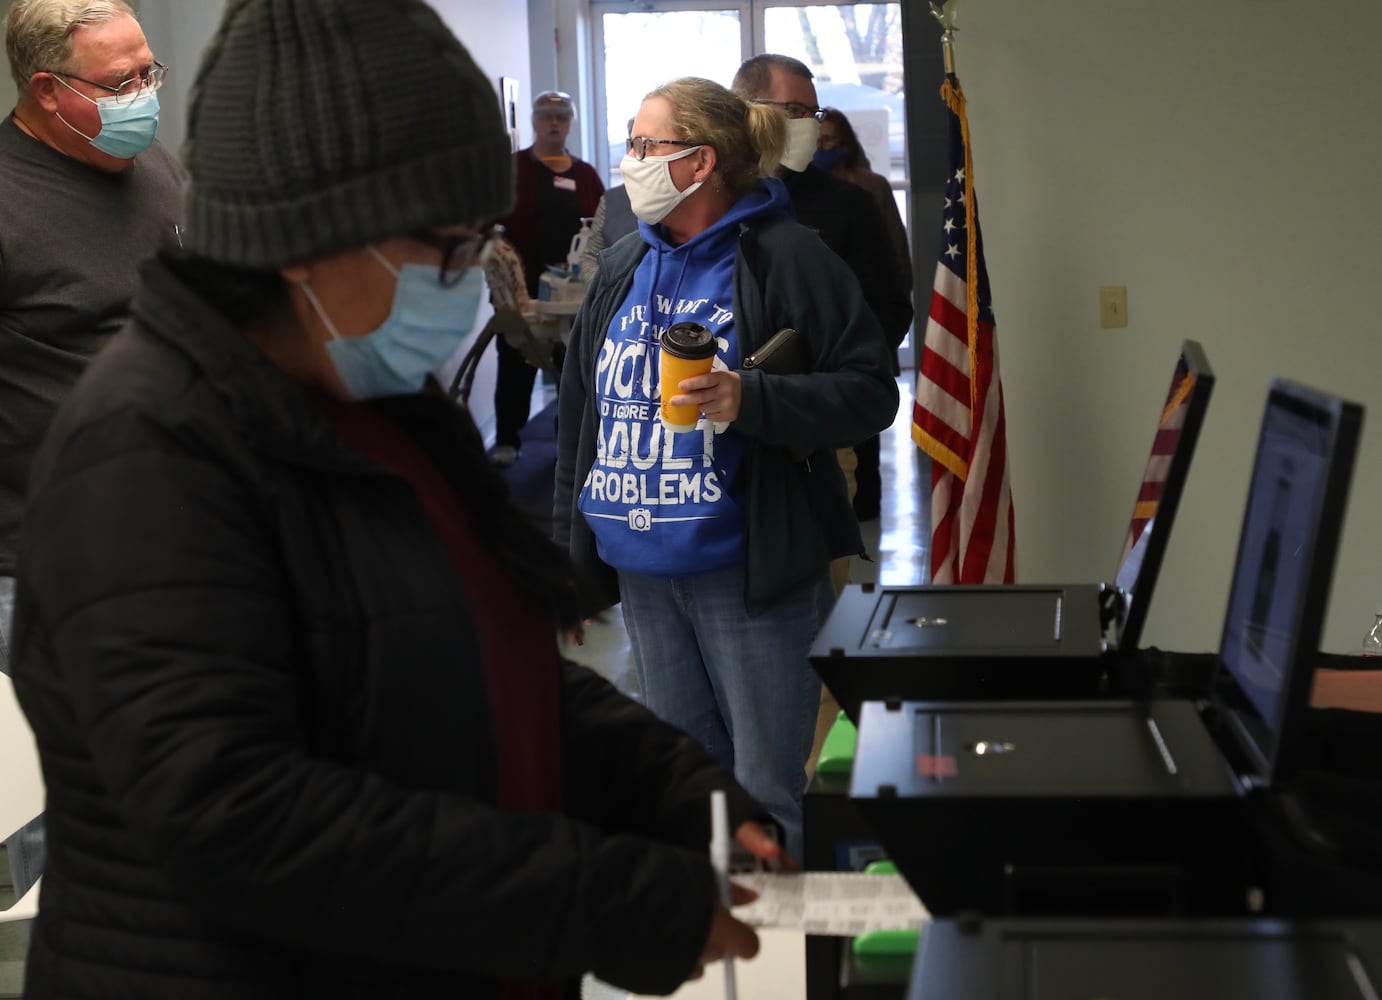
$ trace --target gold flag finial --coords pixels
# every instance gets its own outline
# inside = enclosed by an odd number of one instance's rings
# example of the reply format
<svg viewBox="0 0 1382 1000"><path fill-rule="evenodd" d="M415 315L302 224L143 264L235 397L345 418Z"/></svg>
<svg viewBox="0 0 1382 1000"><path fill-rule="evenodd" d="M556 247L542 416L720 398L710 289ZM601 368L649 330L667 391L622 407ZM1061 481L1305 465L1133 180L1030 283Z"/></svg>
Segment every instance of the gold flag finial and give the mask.
<svg viewBox="0 0 1382 1000"><path fill-rule="evenodd" d="M946 0L942 5L931 0L930 5L932 12L945 31L955 31L954 23L958 9L963 0Z"/></svg>
<svg viewBox="0 0 1382 1000"><path fill-rule="evenodd" d="M953 50L955 22L959 7L964 0L945 0L944 4L939 4L934 0L930 0L929 5L932 13L942 28L942 39L946 74L951 76L955 75L955 64Z"/></svg>

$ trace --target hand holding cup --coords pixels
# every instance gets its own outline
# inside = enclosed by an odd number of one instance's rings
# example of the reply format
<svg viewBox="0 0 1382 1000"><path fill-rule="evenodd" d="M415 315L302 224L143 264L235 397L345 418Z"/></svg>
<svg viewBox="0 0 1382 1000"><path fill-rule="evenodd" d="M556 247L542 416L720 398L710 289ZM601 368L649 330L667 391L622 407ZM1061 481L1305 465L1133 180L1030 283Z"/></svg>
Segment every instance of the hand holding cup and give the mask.
<svg viewBox="0 0 1382 1000"><path fill-rule="evenodd" d="M716 357L718 345L713 333L701 323L681 322L672 325L660 335L660 370L661 417L665 429L672 432L688 432L696 429L700 416L700 407L696 404L672 406L669 401L680 392L679 385L682 380L709 373Z"/></svg>

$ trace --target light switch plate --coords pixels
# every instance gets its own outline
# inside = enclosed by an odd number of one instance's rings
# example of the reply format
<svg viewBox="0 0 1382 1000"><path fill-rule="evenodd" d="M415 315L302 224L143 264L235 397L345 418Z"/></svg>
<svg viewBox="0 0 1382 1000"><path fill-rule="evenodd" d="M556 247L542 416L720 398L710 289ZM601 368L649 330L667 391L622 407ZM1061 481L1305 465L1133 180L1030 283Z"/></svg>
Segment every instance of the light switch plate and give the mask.
<svg viewBox="0 0 1382 1000"><path fill-rule="evenodd" d="M1128 326L1127 309L1127 293L1126 286L1101 286L1100 291L1100 324L1102 328L1124 328Z"/></svg>

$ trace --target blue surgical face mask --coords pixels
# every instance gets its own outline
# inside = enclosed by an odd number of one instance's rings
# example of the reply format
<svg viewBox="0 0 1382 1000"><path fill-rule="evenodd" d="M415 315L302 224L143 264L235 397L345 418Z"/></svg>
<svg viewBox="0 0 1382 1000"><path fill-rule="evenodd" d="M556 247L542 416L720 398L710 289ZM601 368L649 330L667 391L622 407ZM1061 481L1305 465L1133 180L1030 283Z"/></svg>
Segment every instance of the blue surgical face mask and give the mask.
<svg viewBox="0 0 1382 1000"><path fill-rule="evenodd" d="M381 254L373 247L367 248L397 279L391 314L379 328L367 335L342 337L307 282L300 287L333 339L326 343L326 351L350 398L358 400L416 393L422 388L427 375L451 357L472 332L483 291L483 271L478 267L468 267L460 282L447 288L439 282L437 267L409 264L396 268Z"/></svg>
<svg viewBox="0 0 1382 1000"><path fill-rule="evenodd" d="M822 170L827 172L832 170L841 163L845 152L842 146L829 149L820 148L816 151L812 160L813 165Z"/></svg>
<svg viewBox="0 0 1382 1000"><path fill-rule="evenodd" d="M96 136L87 136L69 123L58 113L58 118L73 131L87 139L94 148L115 158L131 159L150 148L154 140L159 118L160 107L156 91L146 90L129 102L121 104L114 95L99 99L92 99L74 88L59 76L54 76L58 81L84 99L97 106L102 126Z"/></svg>

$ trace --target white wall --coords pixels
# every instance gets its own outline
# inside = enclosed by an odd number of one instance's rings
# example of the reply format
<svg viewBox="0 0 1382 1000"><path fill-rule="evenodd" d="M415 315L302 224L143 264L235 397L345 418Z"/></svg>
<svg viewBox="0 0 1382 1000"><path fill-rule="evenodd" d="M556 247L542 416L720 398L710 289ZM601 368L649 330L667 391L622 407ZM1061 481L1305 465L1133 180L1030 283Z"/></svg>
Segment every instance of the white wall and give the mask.
<svg viewBox="0 0 1382 1000"><path fill-rule="evenodd" d="M532 95L548 89L558 89L571 94L578 110L578 116L569 136L567 144L570 153L591 162L597 143L594 134L594 114L592 70L589 54L589 12L585 3L577 3L570 0L527 0L531 67L531 87L522 91L523 109L530 108ZM524 145L533 141L531 122L526 116L522 123Z"/></svg>
<svg viewBox="0 0 1382 1000"><path fill-rule="evenodd" d="M462 42L489 79L499 101L499 77L504 76L515 77L519 82L519 123L525 141L531 141L531 125L527 112L531 105L529 49L529 30L526 0L430 0L443 19ZM487 350L476 374L469 403L470 412L489 444L494 436L493 394L497 365L495 348ZM492 311L487 304L482 307L480 323L484 323Z"/></svg>
<svg viewBox="0 0 1382 1000"><path fill-rule="evenodd" d="M1171 649L1217 649L1267 381L1280 374L1361 402L1382 422L1382 345L1373 298L1382 269L1382 194L1376 181L1382 135L1372 103L1382 88L1382 67L1371 51L1382 29L1382 4L1350 0L1308 14L1287 0L1225 0L1193 7L1077 0L1052 5L1019 0L985 0L962 9L956 61L969 103L977 189L998 325L1017 521L1020 581L1109 580L1180 340L1202 341L1218 381L1149 619L1146 641ZM1356 649L1382 597L1382 432L1365 425L1326 625L1326 649ZM1130 326L1122 331L1098 328L1097 289L1106 283L1127 285Z"/></svg>
<svg viewBox="0 0 1382 1000"><path fill-rule="evenodd" d="M500 76L516 77L520 85L520 111L528 111L531 100L528 13L526 0L430 0L431 4L466 47L488 78L498 96L498 80ZM520 124L530 128L520 115Z"/></svg>

